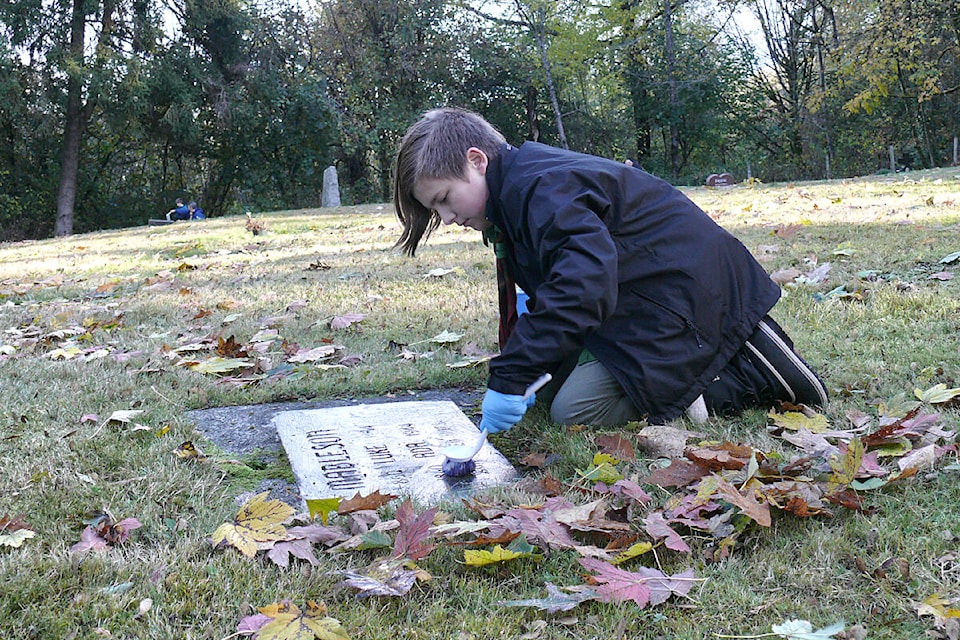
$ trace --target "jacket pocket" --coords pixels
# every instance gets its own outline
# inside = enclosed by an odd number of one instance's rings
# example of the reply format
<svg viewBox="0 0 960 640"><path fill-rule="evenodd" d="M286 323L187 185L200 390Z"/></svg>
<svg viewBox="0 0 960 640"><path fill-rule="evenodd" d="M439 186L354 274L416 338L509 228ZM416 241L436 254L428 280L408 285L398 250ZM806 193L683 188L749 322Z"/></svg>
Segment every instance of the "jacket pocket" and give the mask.
<svg viewBox="0 0 960 640"><path fill-rule="evenodd" d="M657 324L664 328L674 324L674 330L666 329L665 333L674 333L678 334L687 333L696 341L696 346L699 350L705 347L705 341L709 341L709 337L697 324L689 314L679 311L666 303L636 290L632 290L633 295L644 302L658 309L660 313Z"/></svg>

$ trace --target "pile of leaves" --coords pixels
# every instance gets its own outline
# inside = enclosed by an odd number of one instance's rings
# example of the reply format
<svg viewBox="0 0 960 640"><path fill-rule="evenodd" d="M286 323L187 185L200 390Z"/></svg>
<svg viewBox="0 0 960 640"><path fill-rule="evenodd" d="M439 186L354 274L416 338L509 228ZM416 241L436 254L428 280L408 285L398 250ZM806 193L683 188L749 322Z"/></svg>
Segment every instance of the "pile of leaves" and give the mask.
<svg viewBox="0 0 960 640"><path fill-rule="evenodd" d="M728 557L744 532L768 529L777 513L801 517L830 516L838 507L869 512L866 494L934 467L947 454L957 455L956 433L945 429L939 413L922 413L918 407L897 418L881 417L876 422L862 413L850 413L843 428L833 428L825 417L804 407L787 407L788 411L770 414L771 431L799 450L792 456L729 442L699 442L643 477L636 473L634 444L624 433L596 437L600 451L574 481L562 482L545 473L527 486L537 498L533 504L510 505L479 495L463 502L477 518L459 521L433 507L417 514L408 498L396 508L394 519L382 520L378 511L397 496L378 493L344 500L333 498L314 503L322 523L309 514L296 515L292 507L259 493L243 506L234 521L220 526L211 538L218 548L232 546L251 559L261 551L278 566L287 567L294 557L318 566L317 548L327 553L378 549L389 552L366 566L342 571L342 586L354 589L359 597L403 597L417 584L433 578L420 564L440 543L463 548L463 565L476 570L517 561L535 561L547 553L574 553L583 571L581 584L559 586L547 583L545 598L500 602L504 606L534 607L547 612L567 611L586 601L631 602L642 608L661 604L673 596L685 598L699 581L691 568L671 575L660 570L662 553L691 554L696 546L708 562ZM669 498L657 504L643 486L672 488Z"/></svg>

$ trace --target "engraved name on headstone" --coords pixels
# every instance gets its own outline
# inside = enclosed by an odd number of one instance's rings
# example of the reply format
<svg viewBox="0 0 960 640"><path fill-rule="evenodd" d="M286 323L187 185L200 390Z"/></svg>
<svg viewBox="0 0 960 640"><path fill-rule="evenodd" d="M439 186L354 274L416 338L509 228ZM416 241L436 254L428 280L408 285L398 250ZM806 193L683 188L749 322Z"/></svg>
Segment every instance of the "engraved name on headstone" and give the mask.
<svg viewBox="0 0 960 640"><path fill-rule="evenodd" d="M722 173L720 174L710 174L706 180L706 186L715 187L731 186L737 184L735 179L730 173Z"/></svg>
<svg viewBox="0 0 960 640"><path fill-rule="evenodd" d="M402 402L279 412L273 420L305 500L340 496L367 495L375 491L413 496L429 503L444 497L466 495L478 488L509 482L517 476L514 467L488 442L475 457L476 469L473 475L457 478L445 477L440 469L445 456L440 452L447 446L474 443L479 434L477 428L452 401Z"/></svg>

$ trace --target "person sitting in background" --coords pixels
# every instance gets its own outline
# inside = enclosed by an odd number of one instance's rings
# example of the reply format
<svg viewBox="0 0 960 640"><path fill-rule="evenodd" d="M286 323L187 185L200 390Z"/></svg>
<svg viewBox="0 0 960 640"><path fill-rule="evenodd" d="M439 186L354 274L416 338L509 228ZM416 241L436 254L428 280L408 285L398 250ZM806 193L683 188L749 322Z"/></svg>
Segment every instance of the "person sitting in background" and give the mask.
<svg viewBox="0 0 960 640"><path fill-rule="evenodd" d="M202 220L206 217L202 208L199 208L196 202L190 202L188 205L188 210L189 214L187 219L194 220Z"/></svg>
<svg viewBox="0 0 960 640"><path fill-rule="evenodd" d="M177 198L175 202L175 208L167 212L166 217L167 220L185 220L189 219L189 210L181 198Z"/></svg>

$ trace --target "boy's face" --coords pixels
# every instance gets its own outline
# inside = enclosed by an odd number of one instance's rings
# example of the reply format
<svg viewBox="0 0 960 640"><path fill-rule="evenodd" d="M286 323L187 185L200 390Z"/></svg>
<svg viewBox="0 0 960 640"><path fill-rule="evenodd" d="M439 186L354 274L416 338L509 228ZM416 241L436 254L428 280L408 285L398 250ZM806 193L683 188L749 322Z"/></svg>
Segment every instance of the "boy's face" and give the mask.
<svg viewBox="0 0 960 640"><path fill-rule="evenodd" d="M471 148L467 151L465 176L461 178L427 178L417 181L413 189L413 196L426 208L436 211L444 225L455 224L483 231L492 224L485 216L488 189L485 178L488 157L478 148Z"/></svg>

